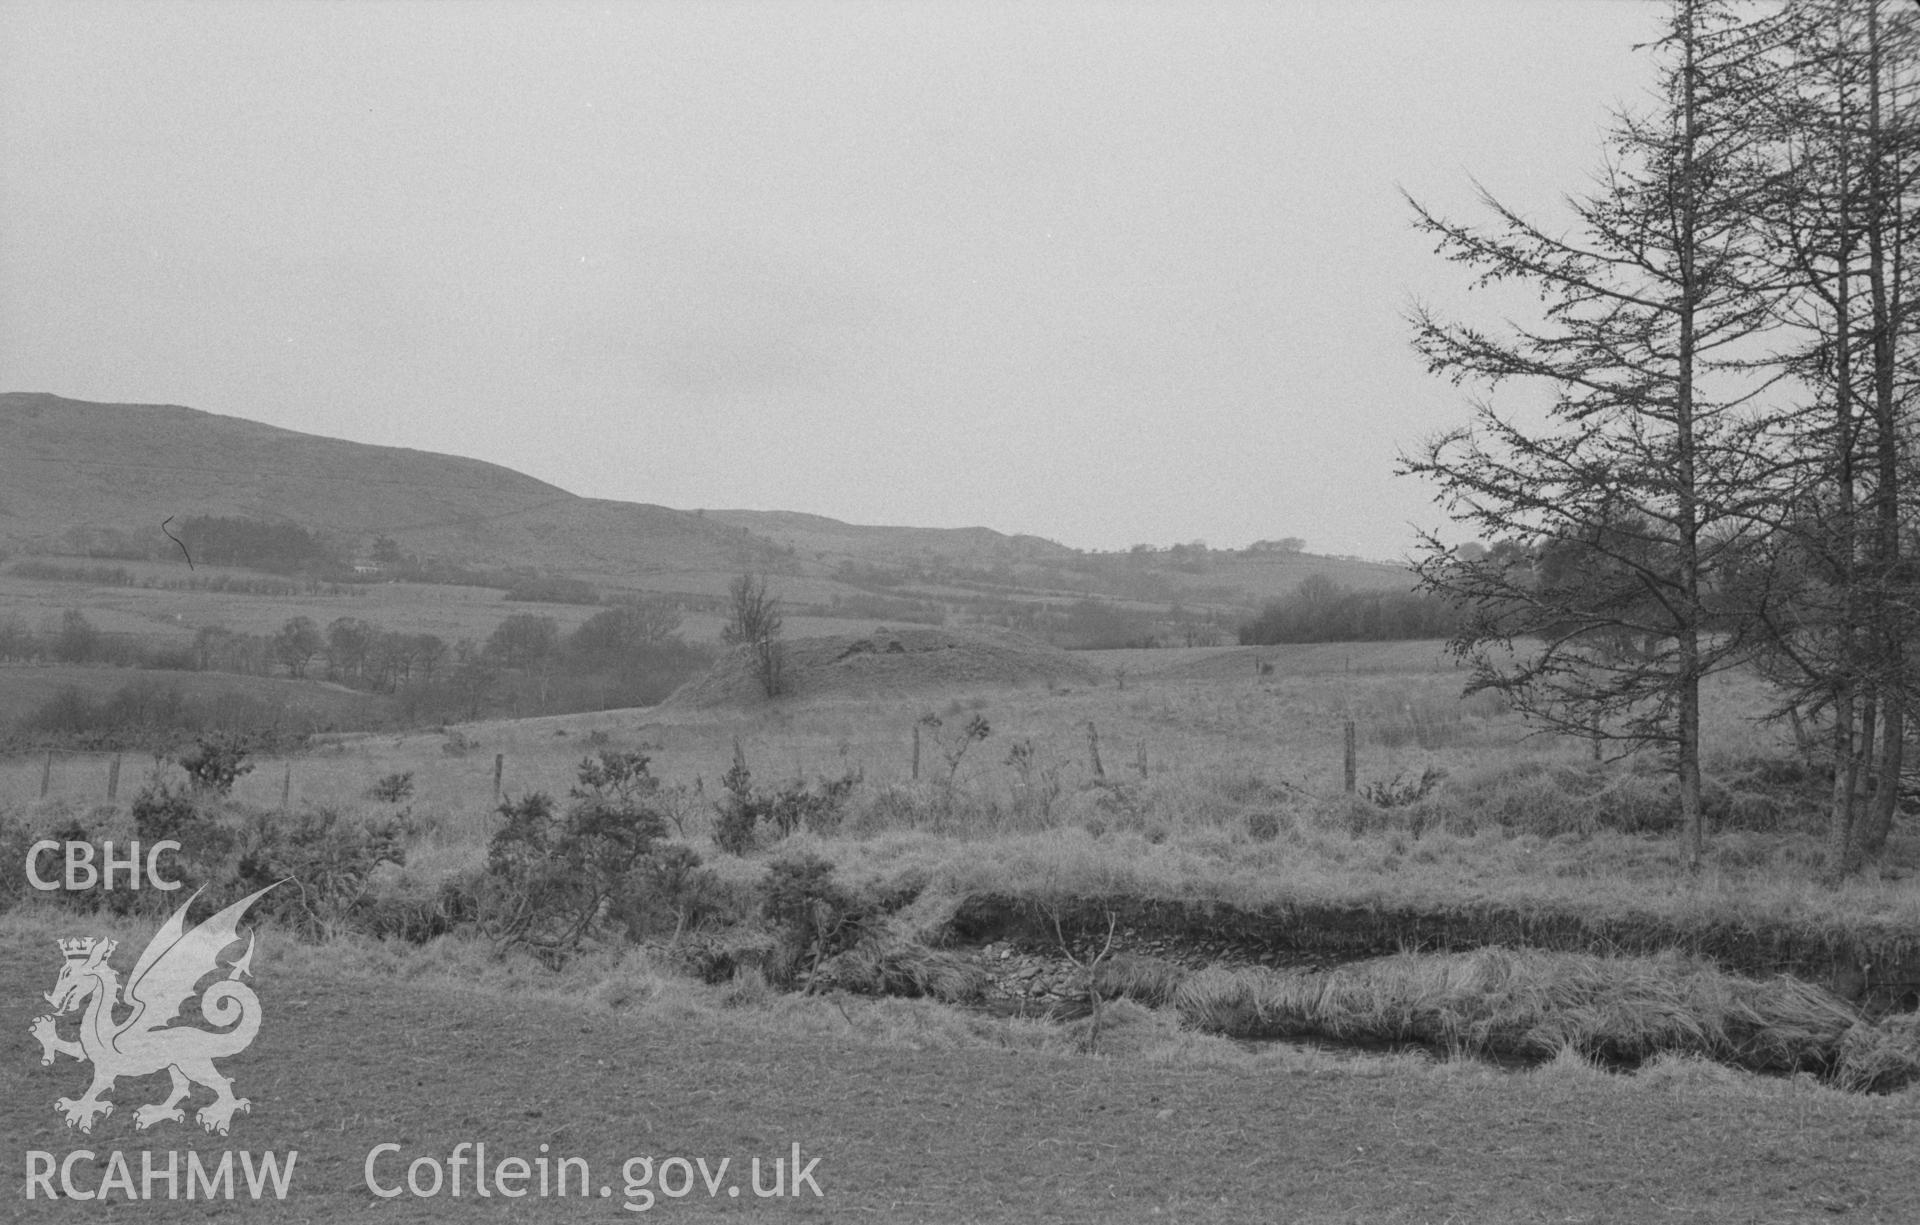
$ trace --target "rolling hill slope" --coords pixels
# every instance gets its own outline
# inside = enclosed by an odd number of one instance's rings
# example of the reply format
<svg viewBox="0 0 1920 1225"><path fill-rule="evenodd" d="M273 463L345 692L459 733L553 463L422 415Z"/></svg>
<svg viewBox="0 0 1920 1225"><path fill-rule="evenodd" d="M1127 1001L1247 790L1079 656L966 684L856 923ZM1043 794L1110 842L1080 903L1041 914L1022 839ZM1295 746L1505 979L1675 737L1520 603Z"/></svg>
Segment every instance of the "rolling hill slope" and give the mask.
<svg viewBox="0 0 1920 1225"><path fill-rule="evenodd" d="M349 551L359 551L377 534L392 536L405 550L488 567L527 565L590 577L735 569L769 552L768 546L743 530L663 507L583 498L505 467L456 456L341 441L177 406L97 404L38 394L0 394L0 544L78 553L117 537L164 550L170 547L158 527L167 517L232 516L291 522L326 534Z"/></svg>
<svg viewBox="0 0 1920 1225"><path fill-rule="evenodd" d="M1191 607L1249 610L1318 573L1357 589L1407 588L1412 578L1399 566L1303 554L1208 552L1193 556L1090 554L1033 535L1010 535L981 527L952 529L856 525L798 511L681 511L654 505L585 498L500 465L450 455L343 441L177 406L90 403L44 393L0 393L0 550L172 558L175 548L159 528L168 517L224 516L292 523L321 533L344 555L363 555L377 534L392 537L406 553L491 569L530 567L619 589L719 596L732 576L749 569L773 572L794 604L821 608L862 586L887 595L951 605L988 598L1056 603L1090 596L1136 602L1149 611L1176 601Z"/></svg>
<svg viewBox="0 0 1920 1225"><path fill-rule="evenodd" d="M750 531L779 544L813 556L854 558L872 563L913 561L935 554L955 565L983 567L1024 562L1066 562L1078 555L1075 549L1032 535L1008 535L986 528L928 528L858 525L797 511L707 510L706 518Z"/></svg>

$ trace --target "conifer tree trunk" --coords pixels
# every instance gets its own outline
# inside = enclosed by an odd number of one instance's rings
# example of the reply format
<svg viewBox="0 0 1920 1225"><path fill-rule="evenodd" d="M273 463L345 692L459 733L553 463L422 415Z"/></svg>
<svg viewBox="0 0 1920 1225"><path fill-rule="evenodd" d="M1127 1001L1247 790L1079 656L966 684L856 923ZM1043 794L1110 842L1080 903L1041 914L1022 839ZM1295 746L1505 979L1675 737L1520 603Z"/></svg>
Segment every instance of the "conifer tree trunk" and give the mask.
<svg viewBox="0 0 1920 1225"><path fill-rule="evenodd" d="M1908 210L1916 195L1916 123L1908 96L1915 88L1914 11L1886 0L1804 0L1788 10L1802 22L1786 67L1793 83L1779 140L1789 187L1776 198L1774 227L1797 308L1783 313L1811 335L1808 346L1786 357L1831 423L1795 434L1787 464L1803 474L1776 529L1789 543L1781 555L1806 576L1769 649L1774 675L1788 688L1787 704L1830 710L1831 787L1826 876L1835 881L1883 851L1898 800L1909 696L1907 640L1916 625L1906 581L1902 519L1908 459L1904 421L1914 384L1908 281Z"/></svg>
<svg viewBox="0 0 1920 1225"><path fill-rule="evenodd" d="M1888 115L1883 99L1892 76L1877 2L1867 13L1870 94L1868 98L1870 155L1868 166L1868 283L1871 296L1875 481L1873 551L1876 608L1875 689L1880 717L1879 758L1867 810L1857 838L1862 857L1878 857L1884 849L1898 797L1904 750L1906 686L1906 638L1914 622L1898 589L1903 568L1900 509L1903 498L1903 470L1896 389L1897 341L1904 314L1898 263L1901 252L1890 242L1900 211L1897 169L1906 159L1897 139L1897 117Z"/></svg>
<svg viewBox="0 0 1920 1225"><path fill-rule="evenodd" d="M1687 866L1692 872L1700 870L1705 846L1700 765L1701 602L1697 455L1694 391L1698 355L1696 321L1699 298L1699 195L1695 163L1699 142L1697 42L1689 36L1683 43L1677 240L1675 244L1680 293L1676 311L1679 337L1676 356L1674 449L1675 533L1677 537L1681 616L1677 617L1676 704L1675 752L1677 780Z"/></svg>

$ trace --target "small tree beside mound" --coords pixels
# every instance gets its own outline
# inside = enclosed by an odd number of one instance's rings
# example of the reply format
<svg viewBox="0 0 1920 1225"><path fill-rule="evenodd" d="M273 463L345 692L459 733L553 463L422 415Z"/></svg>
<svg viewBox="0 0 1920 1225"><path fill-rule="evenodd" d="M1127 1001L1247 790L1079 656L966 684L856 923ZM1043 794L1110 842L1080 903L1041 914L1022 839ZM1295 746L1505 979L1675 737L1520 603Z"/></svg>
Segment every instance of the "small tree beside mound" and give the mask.
<svg viewBox="0 0 1920 1225"><path fill-rule="evenodd" d="M730 645L748 647L753 674L767 698L777 697L785 692L785 649L780 637L783 619L778 598L769 594L765 577L743 574L734 580L729 586L730 618L722 633L723 641Z"/></svg>

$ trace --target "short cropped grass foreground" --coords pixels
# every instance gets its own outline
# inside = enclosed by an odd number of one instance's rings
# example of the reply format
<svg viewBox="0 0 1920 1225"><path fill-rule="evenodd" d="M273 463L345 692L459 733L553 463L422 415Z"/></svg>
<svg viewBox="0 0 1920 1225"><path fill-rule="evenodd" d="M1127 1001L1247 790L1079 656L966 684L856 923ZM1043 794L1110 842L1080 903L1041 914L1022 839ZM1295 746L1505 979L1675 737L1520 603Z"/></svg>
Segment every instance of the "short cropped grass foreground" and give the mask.
<svg viewBox="0 0 1920 1225"><path fill-rule="evenodd" d="M1827 991L1784 976L1766 982L1730 975L1703 961L1676 954L1625 958L1490 947L1458 954L1405 954L1314 972L1208 969L1185 978L1170 994L1184 1020L1205 1031L1246 1039L1318 1038L1348 1043L1418 1044L1479 1056L1545 1060L1569 1050L1603 1064L1636 1066L1662 1054L1702 1057L1758 1072L1820 1072L1849 1089L1891 1091L1920 1076L1920 1033L1902 1016L1877 1027Z"/></svg>

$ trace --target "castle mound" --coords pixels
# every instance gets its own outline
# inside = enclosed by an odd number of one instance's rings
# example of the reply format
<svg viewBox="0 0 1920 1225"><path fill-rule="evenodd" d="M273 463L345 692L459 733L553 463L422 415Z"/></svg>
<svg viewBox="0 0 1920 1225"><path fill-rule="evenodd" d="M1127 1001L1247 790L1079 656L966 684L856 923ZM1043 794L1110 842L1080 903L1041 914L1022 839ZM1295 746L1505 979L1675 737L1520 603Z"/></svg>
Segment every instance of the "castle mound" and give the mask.
<svg viewBox="0 0 1920 1225"><path fill-rule="evenodd" d="M895 630L881 628L866 636L828 636L787 640L785 644L785 696L791 699L862 698L986 687L1096 685L1109 678L1104 670L1070 653L1023 634L990 628L958 630L915 627ZM748 647L735 647L704 676L682 686L663 704L669 709L696 709L765 702Z"/></svg>

